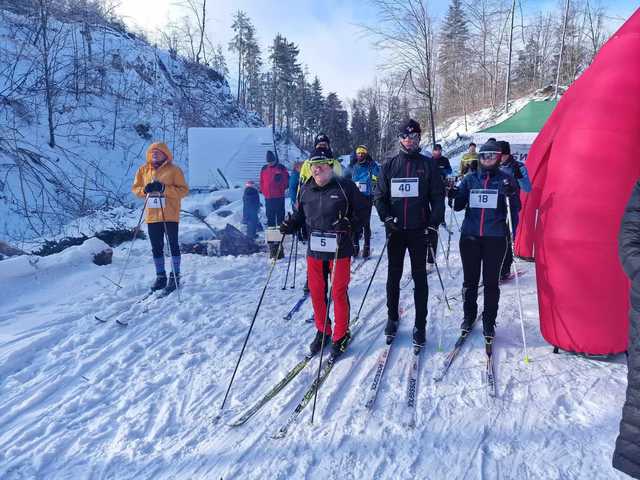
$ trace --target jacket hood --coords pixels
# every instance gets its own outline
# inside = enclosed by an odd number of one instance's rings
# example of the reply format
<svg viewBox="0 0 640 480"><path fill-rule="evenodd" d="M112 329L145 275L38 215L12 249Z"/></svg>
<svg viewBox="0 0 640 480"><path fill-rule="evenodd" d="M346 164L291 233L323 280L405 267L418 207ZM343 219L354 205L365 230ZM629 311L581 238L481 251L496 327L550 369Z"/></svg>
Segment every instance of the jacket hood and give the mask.
<svg viewBox="0 0 640 480"><path fill-rule="evenodd" d="M162 142L155 142L150 145L147 150L146 155L146 160L147 164L151 165L152 161L152 151L155 149L162 151L167 157L166 163L171 163L173 159L172 152L166 144Z"/></svg>

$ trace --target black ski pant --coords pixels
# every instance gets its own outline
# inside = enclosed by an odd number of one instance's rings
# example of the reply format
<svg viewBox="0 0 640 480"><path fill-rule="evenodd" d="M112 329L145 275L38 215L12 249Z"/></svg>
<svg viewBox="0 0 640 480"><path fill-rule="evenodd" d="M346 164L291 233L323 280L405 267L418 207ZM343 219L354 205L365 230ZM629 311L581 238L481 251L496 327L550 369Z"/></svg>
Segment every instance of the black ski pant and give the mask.
<svg viewBox="0 0 640 480"><path fill-rule="evenodd" d="M285 197L279 198L273 198L265 199L265 211L267 219L267 226L272 227L279 226L285 218Z"/></svg>
<svg viewBox="0 0 640 480"><path fill-rule="evenodd" d="M354 239L353 244L359 248L360 240L364 234L364 246L370 246L371 232L370 221L372 210L372 199L370 196L367 201L367 208L364 212L364 218L361 219L362 221L358 229L354 233Z"/></svg>
<svg viewBox="0 0 640 480"><path fill-rule="evenodd" d="M432 240L433 238L434 243L430 243L430 247L428 251L427 258L427 263L431 264L435 263L435 260L434 256L437 256L437 249L439 241L439 234L436 232L431 232Z"/></svg>
<svg viewBox="0 0 640 480"><path fill-rule="evenodd" d="M387 247L388 261L388 272L386 288L387 292L387 300L388 318L392 320L399 320L399 312L400 283L403 272L405 253L408 249L411 263L411 271L414 283L415 327L421 330L425 329L426 325L428 294L428 288L426 267L427 247L427 240L423 229L417 230L406 230L398 232L394 232L390 235Z"/></svg>
<svg viewBox="0 0 640 480"><path fill-rule="evenodd" d="M153 258L164 258L164 250L165 234L164 225L166 225L167 232L171 254L172 257L180 257L180 251L178 239L178 222L157 222L148 224L148 234L152 249Z"/></svg>
<svg viewBox="0 0 640 480"><path fill-rule="evenodd" d="M478 287L481 271L484 288L484 299L483 320L484 326L494 326L498 310L500 292L499 285L499 279L501 268L506 252L507 241L505 237L490 237L462 236L459 244L464 276L463 285L464 319L475 319L477 315L477 305Z"/></svg>

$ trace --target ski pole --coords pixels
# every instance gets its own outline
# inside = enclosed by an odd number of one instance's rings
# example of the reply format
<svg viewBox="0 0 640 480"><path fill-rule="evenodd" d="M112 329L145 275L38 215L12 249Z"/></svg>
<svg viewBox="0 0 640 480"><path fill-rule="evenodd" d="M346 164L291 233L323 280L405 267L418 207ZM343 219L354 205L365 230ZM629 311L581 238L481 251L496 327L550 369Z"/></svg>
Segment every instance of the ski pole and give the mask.
<svg viewBox="0 0 640 480"><path fill-rule="evenodd" d="M448 259L448 258L445 254L445 265L449 274L450 277L453 278L449 264ZM441 251L445 252L444 242L443 241L440 235L438 235L439 243L440 243ZM434 263L435 261L435 256L434 258Z"/></svg>
<svg viewBox="0 0 640 480"><path fill-rule="evenodd" d="M133 236L129 250L118 281L116 284L117 287L116 290L123 287L121 285L127 266L128 267L133 245L137 237L140 230L141 225L146 209L147 203L149 198L149 194L146 194L144 204L137 224L134 230Z"/></svg>
<svg viewBox="0 0 640 480"><path fill-rule="evenodd" d="M442 278L440 272L437 261L436 262L435 253L431 245L429 243L428 247L433 257L434 263L439 280L443 293L443 294L448 310L451 311L451 309L446 292Z"/></svg>
<svg viewBox="0 0 640 480"><path fill-rule="evenodd" d="M450 254L450 250L452 234L453 234L452 227L453 229L453 222L452 220L454 211L452 207L451 206L450 211L449 222L447 223L448 239L446 252L446 256L445 257L447 261L448 262Z"/></svg>
<svg viewBox="0 0 640 480"><path fill-rule="evenodd" d="M294 254L295 258L294 260L293 281L292 286L289 288L294 289L295 289L296 275L297 266L298 252L298 244L299 240L297 234L295 237L295 247Z"/></svg>
<svg viewBox="0 0 640 480"><path fill-rule="evenodd" d="M229 394L238 369L254 325L262 303L275 266L283 245L286 235L283 235L282 239L280 240L277 253L272 260L272 264L269 270L267 278L260 297L243 344L230 381L220 408L219 418L223 410Z"/></svg>
<svg viewBox="0 0 640 480"><path fill-rule="evenodd" d="M171 269L176 287L178 298L178 302L181 302L180 285L179 280L177 277L173 260L173 251L172 251L165 217L164 208L162 202L165 197L162 195L159 196L160 200L160 205L165 238L171 254L171 259L170 263L171 265ZM179 255L179 243L177 246Z"/></svg>
<svg viewBox="0 0 640 480"><path fill-rule="evenodd" d="M292 260L294 247L294 240L292 239L291 247L288 262L287 268L283 286L281 289L284 290L287 288L288 277Z"/></svg>
<svg viewBox="0 0 640 480"><path fill-rule="evenodd" d="M524 356L524 360L525 364L529 364L529 360L526 341L526 336L524 326L524 318L521 294L519 283L519 276L517 268L517 264L514 245L512 233L513 232L512 225L511 209L509 196L505 195L507 210L507 227L508 225L507 239L510 243L512 251L512 265L515 278L518 301L519 312L523 342Z"/></svg>
<svg viewBox="0 0 640 480"><path fill-rule="evenodd" d="M375 278L376 273L383 257L389 241L388 237L387 237L379 258L375 266L371 277L356 316L354 322L358 320L366 299L374 278Z"/></svg>
<svg viewBox="0 0 640 480"><path fill-rule="evenodd" d="M324 318L323 332L320 353L320 357L318 367L318 371L316 379L316 386L318 386L320 379L324 347L325 345L325 331L326 333L330 312L330 308L332 301L332 294L337 268L337 264L339 248L339 233L336 236L336 243L337 243L333 261L333 269L330 278L330 284L328 290L328 295L325 319ZM313 424L315 414L317 399L317 393L319 388L316 388L315 391L311 419L311 423Z"/></svg>

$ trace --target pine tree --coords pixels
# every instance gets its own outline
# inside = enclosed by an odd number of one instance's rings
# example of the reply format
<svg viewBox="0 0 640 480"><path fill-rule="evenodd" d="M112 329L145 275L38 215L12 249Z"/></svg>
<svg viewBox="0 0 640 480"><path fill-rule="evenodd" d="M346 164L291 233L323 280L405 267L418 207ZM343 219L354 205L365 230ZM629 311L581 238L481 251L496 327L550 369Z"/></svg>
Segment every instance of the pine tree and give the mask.
<svg viewBox="0 0 640 480"><path fill-rule="evenodd" d="M249 18L245 12L239 10L234 14L233 21L231 28L236 33L229 44L229 50L238 53L238 60L237 99L239 103L244 105L242 97L242 87L244 79L244 75L245 71L244 67L244 63L248 42L249 32L253 29Z"/></svg>
<svg viewBox="0 0 640 480"><path fill-rule="evenodd" d="M356 100L352 101L351 132L351 138L353 142L353 147L363 144L368 145L367 126L367 118Z"/></svg>
<svg viewBox="0 0 640 480"><path fill-rule="evenodd" d="M438 68L443 86L443 103L448 106L460 105L464 100L464 71L470 67L468 63L470 58L468 43L470 37L466 19L461 0L452 0L443 24L440 34L440 46L438 58L439 63ZM450 108L444 114L456 111Z"/></svg>
<svg viewBox="0 0 640 480"><path fill-rule="evenodd" d="M375 104L372 104L369 109L367 116L366 131L366 142L371 156L374 157L379 155L380 138L380 118Z"/></svg>
<svg viewBox="0 0 640 480"><path fill-rule="evenodd" d="M341 102L336 93L330 92L326 99L323 111L321 125L321 130L328 135L331 140L332 151L336 157L350 152L351 148L351 144L348 126L348 113L343 107Z"/></svg>

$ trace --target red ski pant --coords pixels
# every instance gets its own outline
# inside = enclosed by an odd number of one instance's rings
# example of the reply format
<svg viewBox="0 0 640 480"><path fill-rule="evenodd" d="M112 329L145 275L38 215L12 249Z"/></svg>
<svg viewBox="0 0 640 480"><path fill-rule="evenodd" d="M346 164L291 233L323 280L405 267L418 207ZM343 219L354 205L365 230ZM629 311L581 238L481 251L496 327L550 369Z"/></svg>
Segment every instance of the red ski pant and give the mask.
<svg viewBox="0 0 640 480"><path fill-rule="evenodd" d="M308 283L314 311L315 324L318 331L331 335L332 329L330 322L328 322L326 330L323 328L327 313L327 300L329 279L333 269L333 260L320 260L308 255L307 260ZM332 339L336 341L341 339L347 332L350 313L350 307L348 295L348 286L350 279L350 269L351 257L337 259L336 271L333 276L332 299L334 310L334 325Z"/></svg>

